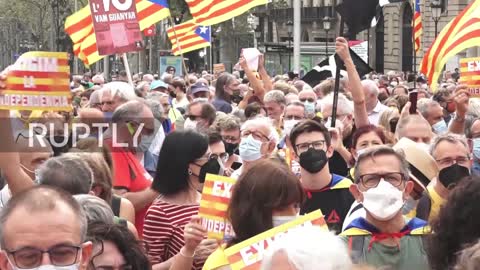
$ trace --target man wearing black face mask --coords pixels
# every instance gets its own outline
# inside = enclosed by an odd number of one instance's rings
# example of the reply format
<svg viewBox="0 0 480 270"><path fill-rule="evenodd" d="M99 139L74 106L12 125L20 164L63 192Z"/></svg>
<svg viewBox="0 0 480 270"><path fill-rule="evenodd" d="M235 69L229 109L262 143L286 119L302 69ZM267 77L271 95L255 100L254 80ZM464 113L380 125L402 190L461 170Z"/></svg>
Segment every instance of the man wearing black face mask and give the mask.
<svg viewBox="0 0 480 270"><path fill-rule="evenodd" d="M296 160L299 161L301 168L301 178L302 184L307 194L307 200L301 207L300 213L303 214L319 209L323 212L326 221L330 229L338 233L341 231L342 224L354 199L348 189L352 184L351 180L335 174L331 174L328 165L328 160L333 154L333 149L329 132L325 126L313 120L305 120L294 127L291 133L290 138L295 154Z"/></svg>
<svg viewBox="0 0 480 270"><path fill-rule="evenodd" d="M417 209L417 217L431 221L435 219L438 215L441 207L445 202L451 189L460 181L465 177L470 175L471 163L471 158L468 145L464 138L454 134L446 134L436 137L432 145L431 152L432 157L435 159L439 169L439 173L435 181L432 181L433 184L427 187L428 195L424 194L420 200Z"/></svg>
<svg viewBox="0 0 480 270"><path fill-rule="evenodd" d="M228 153L228 159L225 163L225 169L227 170L229 169L236 170L242 165L242 161L238 154L239 154L239 145L241 136L240 127L240 119L237 117L232 115L228 115L219 122L220 134L222 138L225 148L226 153Z"/></svg>

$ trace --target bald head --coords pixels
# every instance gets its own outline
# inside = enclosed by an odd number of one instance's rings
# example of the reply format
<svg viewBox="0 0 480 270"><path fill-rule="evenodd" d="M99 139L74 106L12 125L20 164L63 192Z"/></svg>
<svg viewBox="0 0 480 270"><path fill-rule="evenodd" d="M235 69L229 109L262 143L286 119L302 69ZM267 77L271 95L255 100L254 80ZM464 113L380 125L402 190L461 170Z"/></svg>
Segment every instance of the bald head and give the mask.
<svg viewBox="0 0 480 270"><path fill-rule="evenodd" d="M429 144L433 137L433 133L430 125L426 119L421 116L416 114L412 114L401 118L396 128L395 138L399 140L404 137L409 138L409 139L418 143L425 143Z"/></svg>

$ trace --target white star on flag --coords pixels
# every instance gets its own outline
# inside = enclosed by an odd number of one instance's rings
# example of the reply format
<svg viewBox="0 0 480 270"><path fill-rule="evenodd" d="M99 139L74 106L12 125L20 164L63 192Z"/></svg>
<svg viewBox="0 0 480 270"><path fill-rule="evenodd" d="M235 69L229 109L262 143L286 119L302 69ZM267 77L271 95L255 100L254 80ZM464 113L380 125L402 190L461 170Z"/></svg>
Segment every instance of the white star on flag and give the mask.
<svg viewBox="0 0 480 270"><path fill-rule="evenodd" d="M200 34L206 34L208 30L208 27L204 26L203 26L201 27L200 28Z"/></svg>

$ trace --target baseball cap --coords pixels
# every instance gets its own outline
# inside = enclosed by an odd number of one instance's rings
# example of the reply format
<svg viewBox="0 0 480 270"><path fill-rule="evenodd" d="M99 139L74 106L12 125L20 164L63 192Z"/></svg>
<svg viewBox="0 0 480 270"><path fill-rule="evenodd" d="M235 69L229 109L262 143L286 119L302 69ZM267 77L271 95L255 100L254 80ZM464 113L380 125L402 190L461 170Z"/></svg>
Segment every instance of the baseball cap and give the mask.
<svg viewBox="0 0 480 270"><path fill-rule="evenodd" d="M150 86L150 90L154 90L158 88L163 88L167 89L168 87L168 85L164 82L160 80L156 80L152 82Z"/></svg>
<svg viewBox="0 0 480 270"><path fill-rule="evenodd" d="M209 92L209 88L208 85L203 82L197 82L191 86L191 94L193 95L199 92Z"/></svg>

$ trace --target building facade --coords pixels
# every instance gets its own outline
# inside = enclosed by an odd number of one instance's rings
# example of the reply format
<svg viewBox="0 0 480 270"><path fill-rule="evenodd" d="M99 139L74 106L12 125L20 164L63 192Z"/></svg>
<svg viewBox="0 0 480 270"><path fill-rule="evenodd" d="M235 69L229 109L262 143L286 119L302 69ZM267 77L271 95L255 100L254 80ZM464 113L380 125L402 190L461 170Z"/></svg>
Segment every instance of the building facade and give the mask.
<svg viewBox="0 0 480 270"><path fill-rule="evenodd" d="M376 27L364 31L349 39L368 41L368 63L378 72L385 72L392 70L412 71L415 63L417 67L436 36L435 29L435 22L432 16L431 0L422 0L420 5L422 14L423 34L421 38L421 49L415 60L413 56L412 22L414 11L412 1L407 0L401 3L391 4L384 7L382 15ZM309 70L326 56L333 53L335 49L334 42L339 32L339 19L334 11L334 6L338 4L341 0L303 0L301 11L302 16L301 37L301 68L304 72ZM289 68L288 62L291 56L292 38L291 30L288 25L289 21L293 21L293 0L276 0L264 7L258 8L255 14L259 17L259 29L261 33L258 43L260 48L265 51L267 69L274 74L284 73ZM442 12L437 24L438 32L450 21L462 11L472 0L441 0ZM458 64L458 58L475 56L480 55L480 48L476 47L465 52L453 59L447 64L447 68L455 68ZM324 26L324 18L330 19L330 28L327 32Z"/></svg>

